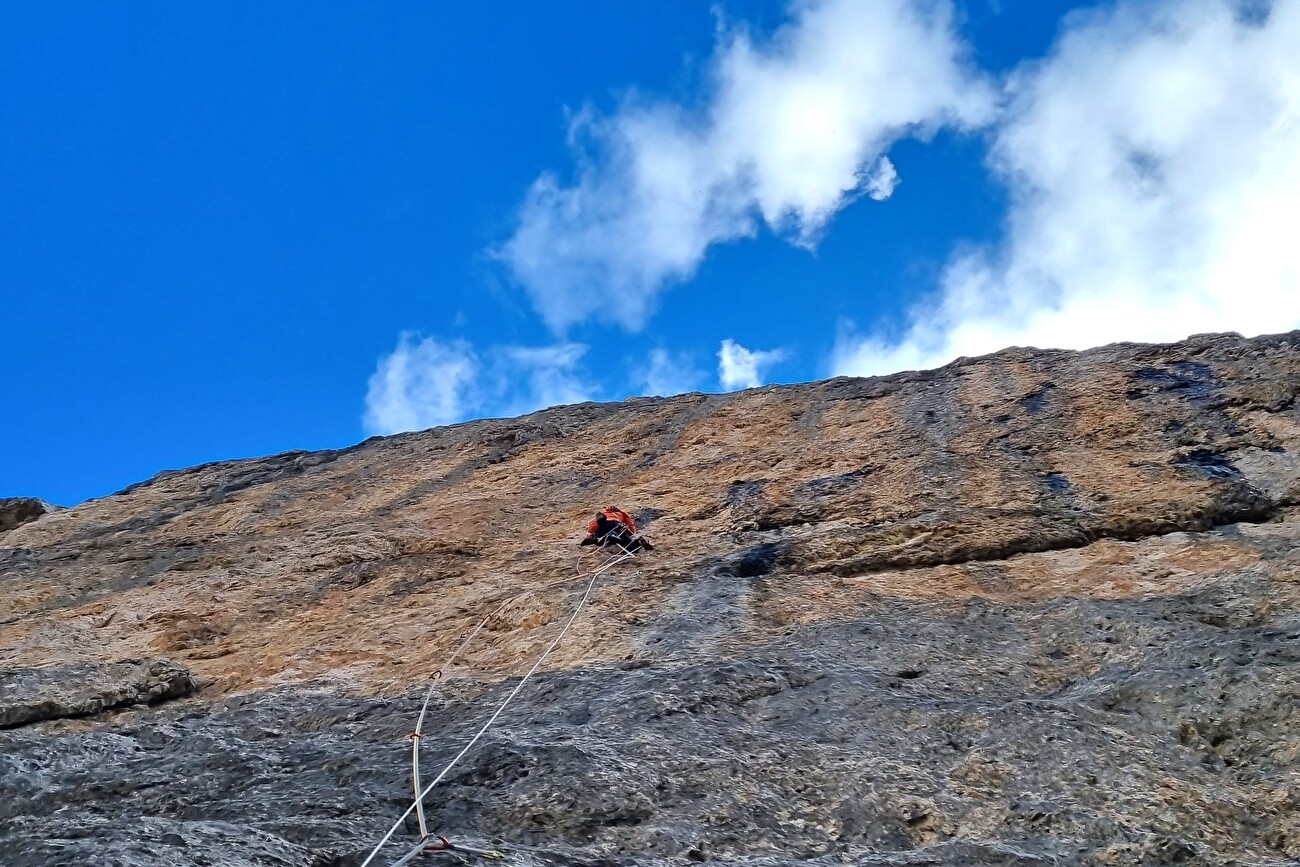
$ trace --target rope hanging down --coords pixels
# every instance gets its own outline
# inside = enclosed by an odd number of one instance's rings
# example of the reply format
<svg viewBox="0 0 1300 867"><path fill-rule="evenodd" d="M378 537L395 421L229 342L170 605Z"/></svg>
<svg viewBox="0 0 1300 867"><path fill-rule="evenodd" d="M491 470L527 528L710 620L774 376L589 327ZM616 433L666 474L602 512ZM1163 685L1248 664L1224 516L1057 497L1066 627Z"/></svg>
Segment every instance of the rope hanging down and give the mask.
<svg viewBox="0 0 1300 867"><path fill-rule="evenodd" d="M412 783L415 800L418 825L421 840L427 839L429 835L424 813L422 799L419 795L421 786L419 763L420 741L422 737L422 726L430 703L445 669L449 669L483 628L520 596L513 596L508 598L478 623L440 668L436 670L432 676L433 681L427 689L415 729L411 735L412 749Z"/></svg>
<svg viewBox="0 0 1300 867"><path fill-rule="evenodd" d="M624 553L613 558L591 573L590 579L582 596L569 619L527 672L490 717L464 746L426 787L417 792L414 801L398 818L359 867L368 867L378 854L417 807L422 810L422 800L436 786L440 783L491 727L561 641L585 607L601 574L621 562L634 556L633 552L624 549ZM404 855L397 863L405 864L426 848L426 838L422 837L418 845ZM415 747L418 751L418 738L417 736Z"/></svg>
<svg viewBox="0 0 1300 867"><path fill-rule="evenodd" d="M443 676L483 629L494 620L510 605L527 596L568 585L573 579L566 579L510 595L497 607L479 621L442 665L431 676L431 682L425 694L415 729L410 736L412 744L412 783L419 833L422 840L429 837L422 800L420 796L421 782L419 763L423 723L432 699ZM602 564L602 569L612 565L618 559L617 554ZM625 555L633 552L619 546ZM577 568L577 578L584 574Z"/></svg>

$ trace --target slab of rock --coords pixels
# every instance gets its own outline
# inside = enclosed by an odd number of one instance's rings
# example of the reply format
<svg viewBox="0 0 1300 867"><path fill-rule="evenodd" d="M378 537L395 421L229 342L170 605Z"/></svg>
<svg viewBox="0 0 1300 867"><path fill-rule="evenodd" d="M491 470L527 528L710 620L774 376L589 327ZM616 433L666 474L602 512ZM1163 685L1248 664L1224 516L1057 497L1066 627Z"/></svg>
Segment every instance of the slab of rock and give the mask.
<svg viewBox="0 0 1300 867"><path fill-rule="evenodd" d="M153 705L192 694L197 688L197 682L188 669L168 659L136 659L111 664L91 663L73 663L40 667L0 670L0 728L62 718L89 717L109 710L137 705Z"/></svg>
<svg viewBox="0 0 1300 867"><path fill-rule="evenodd" d="M56 509L52 505L35 498L0 498L0 533L6 532L40 517Z"/></svg>

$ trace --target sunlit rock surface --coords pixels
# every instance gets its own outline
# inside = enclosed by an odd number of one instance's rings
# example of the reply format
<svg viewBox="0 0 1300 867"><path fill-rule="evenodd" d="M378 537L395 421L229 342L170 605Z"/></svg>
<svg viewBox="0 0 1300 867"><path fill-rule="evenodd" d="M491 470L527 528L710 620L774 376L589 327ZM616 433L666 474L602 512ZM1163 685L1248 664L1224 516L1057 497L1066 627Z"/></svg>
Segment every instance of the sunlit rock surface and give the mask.
<svg viewBox="0 0 1300 867"><path fill-rule="evenodd" d="M426 780L462 747L565 623L602 553L576 546L590 514L611 503L632 511L658 548L601 576L588 610L491 731L426 801L433 832L520 864L791 863L889 865L1292 864L1300 853L1300 332L1267 338L1203 337L1171 346L1119 345L1082 353L1012 350L922 373L573 407L368 441L352 449L215 464L164 474L116 495L40 516L0 534L0 762L0 864L357 865L410 802L409 740L425 685L470 627L517 593L440 683L422 743ZM415 844L412 819L376 863L390 864ZM455 851L421 855L416 864L483 860Z"/></svg>

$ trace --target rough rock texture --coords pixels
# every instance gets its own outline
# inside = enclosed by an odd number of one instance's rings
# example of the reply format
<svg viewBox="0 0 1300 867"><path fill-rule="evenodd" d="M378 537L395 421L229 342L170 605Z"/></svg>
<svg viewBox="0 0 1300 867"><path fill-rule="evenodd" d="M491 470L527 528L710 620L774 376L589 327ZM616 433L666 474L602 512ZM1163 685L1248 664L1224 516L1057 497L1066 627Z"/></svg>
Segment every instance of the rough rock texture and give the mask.
<svg viewBox="0 0 1300 867"><path fill-rule="evenodd" d="M107 710L141 704L150 705L192 694L197 687L196 681L185 667L164 659L126 660L117 664L79 663L0 671L0 728L53 719L91 716Z"/></svg>
<svg viewBox="0 0 1300 867"><path fill-rule="evenodd" d="M83 666L161 655L187 666L206 687L192 698L89 720L54 720L0 732L0 864L356 865L409 801L408 742L423 685L476 620L519 592L444 680L423 738L426 771L455 754L567 619L598 554L575 547L590 513L615 502L644 522L658 549L610 572L565 643L428 803L435 828L522 864L634 864L716 860L762 864L1294 864L1300 849L1300 333L1251 340L1214 335L1171 346L1120 345L1083 353L1013 350L924 373L560 409L369 441L352 449L216 464L175 472L13 530L0 540L0 668Z"/></svg>
<svg viewBox="0 0 1300 867"><path fill-rule="evenodd" d="M0 498L0 533L6 532L56 510L57 508L36 498Z"/></svg>

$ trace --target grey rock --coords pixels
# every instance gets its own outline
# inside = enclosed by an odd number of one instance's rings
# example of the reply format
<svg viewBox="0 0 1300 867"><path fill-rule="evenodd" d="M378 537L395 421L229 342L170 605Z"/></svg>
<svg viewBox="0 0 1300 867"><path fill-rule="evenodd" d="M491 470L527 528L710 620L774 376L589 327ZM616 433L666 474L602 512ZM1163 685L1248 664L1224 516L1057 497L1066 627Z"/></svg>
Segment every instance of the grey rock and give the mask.
<svg viewBox="0 0 1300 867"><path fill-rule="evenodd" d="M46 514L56 510L57 508L39 499L38 498L0 498L0 534L35 520Z"/></svg>
<svg viewBox="0 0 1300 867"><path fill-rule="evenodd" d="M545 674L529 685L492 731L427 801L432 827L470 845L502 850L511 864L680 863L684 859L766 864L960 865L1285 863L1296 825L1296 731L1300 731L1300 613L1239 604L1270 593L1257 579L1239 575L1194 595L1146 600L1044 602L1029 609L976 600L960 606L888 601L845 622L794 629L782 640L735 656ZM381 700L283 690L123 715L107 726L84 729L61 722L0 733L0 861L13 867L65 864L355 865L409 802L409 732L420 695ZM515 684L455 682L433 709L424 742L425 768L438 769ZM380 863L390 863L415 841L411 820ZM1083 668L1048 647L1067 644L1091 661ZM1229 860L1223 829L1236 834Z"/></svg>
<svg viewBox="0 0 1300 867"><path fill-rule="evenodd" d="M0 670L0 727L12 727L46 720L92 716L108 710L135 705L151 705L192 694L197 688L196 680L187 668L167 659L138 659L112 664L87 663L55 665L43 667Z"/></svg>

